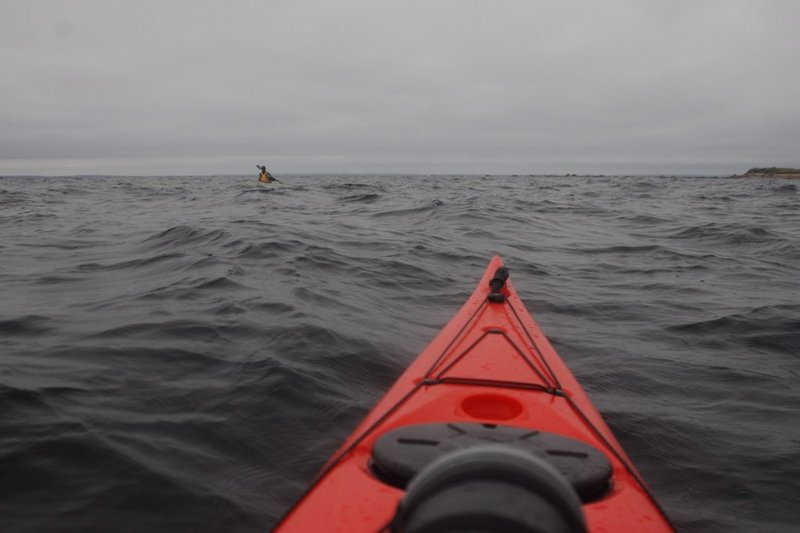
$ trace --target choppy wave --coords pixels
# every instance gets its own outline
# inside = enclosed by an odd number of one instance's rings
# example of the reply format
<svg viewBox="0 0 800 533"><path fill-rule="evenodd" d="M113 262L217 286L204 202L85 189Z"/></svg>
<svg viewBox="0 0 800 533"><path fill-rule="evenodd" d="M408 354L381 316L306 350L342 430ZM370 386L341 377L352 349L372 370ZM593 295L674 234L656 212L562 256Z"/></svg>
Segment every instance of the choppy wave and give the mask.
<svg viewBox="0 0 800 533"><path fill-rule="evenodd" d="M796 417L800 368L800 201L795 184L768 180L635 177L427 176L331 176L285 176L277 186L257 185L252 177L4 178L0 190L0 350L0 531L268 531L366 411L465 300L492 255L500 254L512 270L515 286L549 337L583 383L680 531L786 531L800 523Z"/></svg>

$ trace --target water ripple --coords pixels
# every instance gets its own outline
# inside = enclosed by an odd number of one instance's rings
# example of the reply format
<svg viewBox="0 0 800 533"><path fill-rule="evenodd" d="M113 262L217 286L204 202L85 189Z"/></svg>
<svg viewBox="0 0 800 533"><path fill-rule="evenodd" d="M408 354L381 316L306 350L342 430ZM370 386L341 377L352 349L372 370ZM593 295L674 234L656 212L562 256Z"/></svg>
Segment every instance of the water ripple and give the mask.
<svg viewBox="0 0 800 533"><path fill-rule="evenodd" d="M800 198L793 183L721 178L501 176L284 176L278 187L260 187L251 176L150 178L146 177L3 178L1 183L0 302L0 418L0 531L267 531L304 488L321 465L398 375L465 300L492 254L500 253L511 268L515 287L591 396L681 531L787 531L800 523L800 512L791 497L798 492L796 416L800 373Z"/></svg>

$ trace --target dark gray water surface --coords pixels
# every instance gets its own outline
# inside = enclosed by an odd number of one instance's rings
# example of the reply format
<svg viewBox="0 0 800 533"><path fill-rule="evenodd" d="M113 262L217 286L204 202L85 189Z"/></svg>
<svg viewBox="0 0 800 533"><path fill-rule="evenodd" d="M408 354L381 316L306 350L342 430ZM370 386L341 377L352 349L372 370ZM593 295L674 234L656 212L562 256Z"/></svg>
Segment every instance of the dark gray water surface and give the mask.
<svg viewBox="0 0 800 533"><path fill-rule="evenodd" d="M316 471L378 398L470 294L492 255L502 255L523 300L597 405L680 531L786 531L800 524L800 200L797 181L718 178L442 176L297 176L279 177L284 185L258 186L254 177L0 178L0 532L93 531L267 531L301 493Z"/></svg>

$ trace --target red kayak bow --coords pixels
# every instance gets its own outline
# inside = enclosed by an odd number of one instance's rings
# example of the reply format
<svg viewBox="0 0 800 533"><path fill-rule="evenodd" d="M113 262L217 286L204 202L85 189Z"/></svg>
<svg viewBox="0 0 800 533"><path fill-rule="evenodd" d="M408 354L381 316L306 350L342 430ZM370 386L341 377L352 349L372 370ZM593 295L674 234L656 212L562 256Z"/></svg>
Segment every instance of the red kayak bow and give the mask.
<svg viewBox="0 0 800 533"><path fill-rule="evenodd" d="M552 533L564 531L623 532L673 531L672 526L617 440L568 368L535 323L512 286L500 257L493 258L474 293L448 324L408 368L326 464L307 493L290 509L277 527L277 532L363 532L394 531L412 533L435 531L533 531Z"/></svg>

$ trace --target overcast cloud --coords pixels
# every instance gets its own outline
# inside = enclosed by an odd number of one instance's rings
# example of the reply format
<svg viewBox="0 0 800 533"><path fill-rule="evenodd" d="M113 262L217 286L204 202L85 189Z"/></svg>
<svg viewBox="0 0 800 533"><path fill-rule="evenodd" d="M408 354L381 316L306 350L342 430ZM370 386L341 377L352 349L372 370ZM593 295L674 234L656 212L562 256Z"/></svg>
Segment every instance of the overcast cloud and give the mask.
<svg viewBox="0 0 800 533"><path fill-rule="evenodd" d="M275 174L299 172L532 173L558 172L726 174L764 165L800 166L800 2L793 0L478 1L460 0L384 1L208 1L4 0L0 4L0 174L241 174L263 161Z"/></svg>

